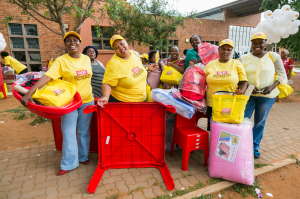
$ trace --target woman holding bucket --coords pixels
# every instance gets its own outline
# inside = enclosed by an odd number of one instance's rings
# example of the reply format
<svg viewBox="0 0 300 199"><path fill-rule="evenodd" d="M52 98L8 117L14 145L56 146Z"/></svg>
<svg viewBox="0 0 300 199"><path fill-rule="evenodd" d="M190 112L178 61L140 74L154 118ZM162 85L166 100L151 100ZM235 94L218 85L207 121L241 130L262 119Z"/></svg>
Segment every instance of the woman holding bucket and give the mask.
<svg viewBox="0 0 300 199"><path fill-rule="evenodd" d="M287 78L286 74L280 55L274 52L269 52L269 53L264 50L266 45L267 38L265 34L261 32L254 34L251 39L251 45L252 53L246 54L241 57L240 60L243 64L250 84L254 85L255 87L246 106L245 117L251 118L254 111L254 117L253 137L254 143L254 157L259 159L260 155L259 149L260 144L263 134L265 124L268 114L274 103L277 95L280 93L277 87L280 84L285 85L287 82ZM277 76L275 80L275 73L277 73Z"/></svg>
<svg viewBox="0 0 300 199"><path fill-rule="evenodd" d="M220 44L219 49L219 59L214 60L207 64L205 68L207 87L206 95L207 99L207 104L208 108L207 111L208 117L207 130L210 131L210 119L212 115L213 94L218 91L225 91L234 92L239 95L243 94L247 87L247 79L245 71L243 65L238 60L230 59L230 55L234 46L233 41L228 39L224 39Z"/></svg>
<svg viewBox="0 0 300 199"><path fill-rule="evenodd" d="M91 82L92 72L91 62L89 57L80 53L81 39L80 35L75 32L71 31L66 33L63 40L68 51L69 52L57 58L54 62L51 67L27 93L21 100L22 105L27 106L27 102L34 102L31 96L32 96L36 89L40 89L53 79L63 78L61 80L67 81L77 86L77 91L80 95L82 99L82 105L76 110L61 117L61 126L63 135L62 158L59 171L58 171L57 175L63 175L79 166L79 162L85 165L89 164L88 156L90 145L90 129L89 129L92 116L92 113L86 114L83 113L84 108L89 105L94 105L94 98L93 98ZM76 129L78 134L76 137Z"/></svg>

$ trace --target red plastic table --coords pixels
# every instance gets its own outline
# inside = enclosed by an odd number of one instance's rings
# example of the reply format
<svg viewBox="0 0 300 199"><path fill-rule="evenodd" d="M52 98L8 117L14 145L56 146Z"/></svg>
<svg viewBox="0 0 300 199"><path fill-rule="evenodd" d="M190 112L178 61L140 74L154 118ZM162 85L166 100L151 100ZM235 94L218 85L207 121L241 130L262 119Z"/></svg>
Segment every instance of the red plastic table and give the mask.
<svg viewBox="0 0 300 199"><path fill-rule="evenodd" d="M109 103L103 108L96 105L86 107L83 113L97 112L98 134L98 147L99 161L95 172L87 188L89 193L94 193L105 170L115 168L127 168L150 167L155 167L159 169L166 184L168 190L173 190L175 186L165 160L165 118L166 110L175 113L174 107L170 106L164 106L158 103Z"/></svg>

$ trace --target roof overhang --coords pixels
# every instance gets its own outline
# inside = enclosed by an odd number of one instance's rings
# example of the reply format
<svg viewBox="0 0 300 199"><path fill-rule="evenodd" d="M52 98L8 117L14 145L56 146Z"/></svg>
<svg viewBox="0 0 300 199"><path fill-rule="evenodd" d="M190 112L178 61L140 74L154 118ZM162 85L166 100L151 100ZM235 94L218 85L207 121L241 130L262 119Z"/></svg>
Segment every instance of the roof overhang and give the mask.
<svg viewBox="0 0 300 199"><path fill-rule="evenodd" d="M237 15L237 17L242 17L250 15L257 14L263 12L263 10L260 10L263 0L236 0L236 1L210 9L196 14L196 18L201 18L215 14L223 12L223 9L229 9L229 10Z"/></svg>

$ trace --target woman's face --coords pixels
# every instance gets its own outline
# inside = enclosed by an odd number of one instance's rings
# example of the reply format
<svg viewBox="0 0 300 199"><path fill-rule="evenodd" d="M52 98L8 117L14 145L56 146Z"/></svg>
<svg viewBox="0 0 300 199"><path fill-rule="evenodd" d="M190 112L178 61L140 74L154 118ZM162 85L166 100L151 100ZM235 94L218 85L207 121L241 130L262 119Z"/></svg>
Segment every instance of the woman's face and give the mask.
<svg viewBox="0 0 300 199"><path fill-rule="evenodd" d="M124 58L130 56L130 54L127 42L124 40L116 40L113 44L113 48L118 56L122 58Z"/></svg>
<svg viewBox="0 0 300 199"><path fill-rule="evenodd" d="M266 45L266 41L262 39L255 39L251 41L252 43L251 47L253 52L253 54L259 54L263 53Z"/></svg>
<svg viewBox="0 0 300 199"><path fill-rule="evenodd" d="M146 60L144 58L140 59L142 60L142 64L145 65L147 64Z"/></svg>
<svg viewBox="0 0 300 199"><path fill-rule="evenodd" d="M174 47L170 49L170 51L171 59L176 60L179 58L179 49L176 47Z"/></svg>
<svg viewBox="0 0 300 199"><path fill-rule="evenodd" d="M155 58L156 54L157 53L153 54L150 61L152 62L150 63L156 63L156 59Z"/></svg>
<svg viewBox="0 0 300 199"><path fill-rule="evenodd" d="M73 35L70 35L66 37L65 41L65 45L67 48L69 53L75 53L79 52L80 46L81 48L81 43L79 39L77 37Z"/></svg>
<svg viewBox="0 0 300 199"><path fill-rule="evenodd" d="M281 51L281 57L282 59L286 59L287 56L285 52L283 51Z"/></svg>
<svg viewBox="0 0 300 199"><path fill-rule="evenodd" d="M94 49L93 48L89 48L86 52L86 55L90 57L91 61L94 61L96 57L96 53Z"/></svg>
<svg viewBox="0 0 300 199"><path fill-rule="evenodd" d="M194 36L194 38L193 36L190 42L192 46L195 50L198 49L198 45L202 43L199 37L198 36Z"/></svg>
<svg viewBox="0 0 300 199"><path fill-rule="evenodd" d="M232 50L233 49L232 46L231 46L227 44L224 45L220 47L219 46L218 52L219 50L219 58L221 61L225 61L229 60Z"/></svg>

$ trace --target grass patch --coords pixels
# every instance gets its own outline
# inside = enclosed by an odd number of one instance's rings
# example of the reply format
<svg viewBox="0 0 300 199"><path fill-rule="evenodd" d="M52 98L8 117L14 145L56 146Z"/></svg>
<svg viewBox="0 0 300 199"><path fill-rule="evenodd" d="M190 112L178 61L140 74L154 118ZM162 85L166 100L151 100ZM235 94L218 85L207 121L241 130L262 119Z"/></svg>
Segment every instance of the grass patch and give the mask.
<svg viewBox="0 0 300 199"><path fill-rule="evenodd" d="M222 179L214 178L211 178L205 182L209 185L212 185L218 183L222 181Z"/></svg>
<svg viewBox="0 0 300 199"><path fill-rule="evenodd" d="M300 91L293 91L296 93L296 97L299 97L300 95Z"/></svg>
<svg viewBox="0 0 300 199"><path fill-rule="evenodd" d="M127 193L129 195L134 192L140 191L141 190L145 188L146 187L139 187L135 189L134 189Z"/></svg>
<svg viewBox="0 0 300 199"><path fill-rule="evenodd" d="M271 164L256 163L258 164L254 164L255 169L259 168L270 165Z"/></svg>
<svg viewBox="0 0 300 199"><path fill-rule="evenodd" d="M287 156L288 159L295 159L297 164L300 165L300 164L299 160L295 157L296 156L292 154L292 155Z"/></svg>
<svg viewBox="0 0 300 199"><path fill-rule="evenodd" d="M13 109L8 109L3 112L14 113L23 113L29 111L27 109L22 106L17 107L19 108Z"/></svg>
<svg viewBox="0 0 300 199"><path fill-rule="evenodd" d="M158 181L156 180L153 184L153 186L155 186L159 185Z"/></svg>
<svg viewBox="0 0 300 199"><path fill-rule="evenodd" d="M34 119L34 120L30 122L30 125L34 126L34 125L42 123L51 122L51 120L38 116Z"/></svg>
<svg viewBox="0 0 300 199"><path fill-rule="evenodd" d="M296 68L300 68L300 66L293 66Z"/></svg>
<svg viewBox="0 0 300 199"><path fill-rule="evenodd" d="M39 140L35 140L29 143L34 143L38 141Z"/></svg>
<svg viewBox="0 0 300 199"><path fill-rule="evenodd" d="M214 195L210 194L205 196L203 195L191 198L194 199L211 199L215 197Z"/></svg>
<svg viewBox="0 0 300 199"><path fill-rule="evenodd" d="M106 199L117 199L119 196L119 194L115 194L111 196L107 196Z"/></svg>
<svg viewBox="0 0 300 199"><path fill-rule="evenodd" d="M232 186L235 191L243 196L244 198L250 195L254 197L257 197L257 195L255 191L256 187L257 188L261 190L264 188L258 184L260 183L258 182L261 182L257 179L256 178L253 186L252 186L241 184L239 184L239 183Z"/></svg>
<svg viewBox="0 0 300 199"><path fill-rule="evenodd" d="M14 119L17 120L23 120L27 119L27 116L25 112L21 113L20 113L16 115L14 115Z"/></svg>

